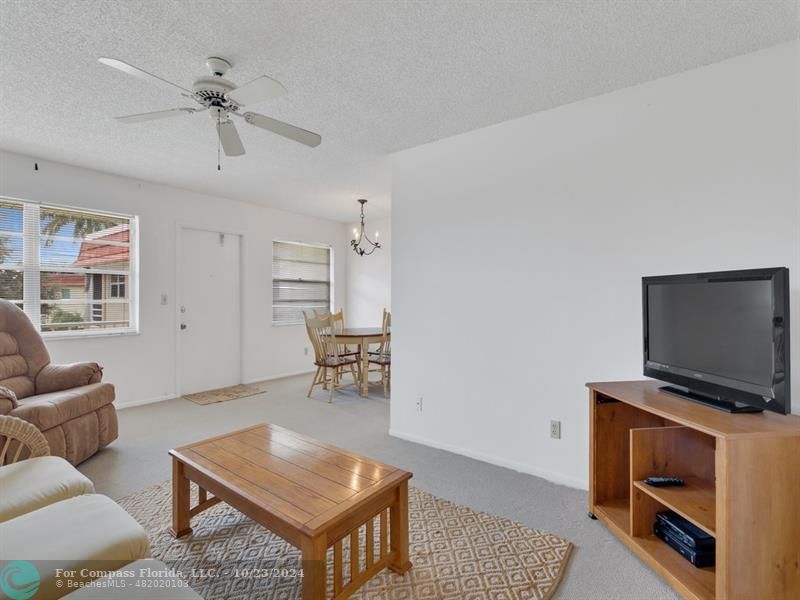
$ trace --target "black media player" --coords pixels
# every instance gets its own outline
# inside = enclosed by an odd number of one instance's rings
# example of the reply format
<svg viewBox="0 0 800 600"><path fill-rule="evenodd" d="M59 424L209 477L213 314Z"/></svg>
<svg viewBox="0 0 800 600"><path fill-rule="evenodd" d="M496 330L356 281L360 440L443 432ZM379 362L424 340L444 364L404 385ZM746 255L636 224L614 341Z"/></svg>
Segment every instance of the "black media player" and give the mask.
<svg viewBox="0 0 800 600"><path fill-rule="evenodd" d="M701 568L714 566L715 562L715 553L714 549L704 550L690 547L684 544L669 532L664 530L658 522L654 526L654 534L683 556L687 560L696 567Z"/></svg>
<svg viewBox="0 0 800 600"><path fill-rule="evenodd" d="M700 550L709 550L713 551L715 547L715 538L684 518L672 511L657 512L656 518L656 522L660 527L686 546Z"/></svg>

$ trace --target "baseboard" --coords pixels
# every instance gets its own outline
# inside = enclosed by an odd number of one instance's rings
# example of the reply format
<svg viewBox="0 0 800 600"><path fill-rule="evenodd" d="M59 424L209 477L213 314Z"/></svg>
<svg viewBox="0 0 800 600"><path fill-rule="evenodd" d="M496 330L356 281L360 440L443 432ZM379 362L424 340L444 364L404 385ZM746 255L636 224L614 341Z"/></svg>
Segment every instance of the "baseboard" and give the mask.
<svg viewBox="0 0 800 600"><path fill-rule="evenodd" d="M129 408L170 400L177 398L178 396L174 394L169 394L161 396L147 399L136 400L122 403L115 403L115 407L119 410ZM301 375L313 374L314 369L310 369L289 373L252 379L243 381L244 384L249 384L280 379Z"/></svg>
<svg viewBox="0 0 800 600"><path fill-rule="evenodd" d="M299 371L276 375L254 378L243 381L244 384L250 384L280 379L302 375L314 374L316 368L311 368L313 369L308 369Z"/></svg>
<svg viewBox="0 0 800 600"><path fill-rule="evenodd" d="M153 404L167 400L173 400L178 397L174 394L167 394L153 398L146 398L142 400L132 400L129 402L119 402L114 404L119 411L125 408L132 408L135 406L143 406L146 404ZM263 381L271 381L275 379L283 379L287 377L295 377L298 375L308 375L314 372L314 369L307 369L291 373L285 373L281 375L271 375L268 377L259 377L255 379L249 379L242 382L246 384L253 383L259 383Z"/></svg>
<svg viewBox="0 0 800 600"><path fill-rule="evenodd" d="M536 468L514 461L510 461L448 444L432 440L412 434L390 429L389 435L396 438L442 450L519 472L539 477L558 484L582 490L588 490L588 481L563 475L559 473Z"/></svg>
<svg viewBox="0 0 800 600"><path fill-rule="evenodd" d="M178 396L174 394L168 394L162 396L146 399L135 400L122 403L115 403L116 410L119 410L151 404L174 399Z"/></svg>

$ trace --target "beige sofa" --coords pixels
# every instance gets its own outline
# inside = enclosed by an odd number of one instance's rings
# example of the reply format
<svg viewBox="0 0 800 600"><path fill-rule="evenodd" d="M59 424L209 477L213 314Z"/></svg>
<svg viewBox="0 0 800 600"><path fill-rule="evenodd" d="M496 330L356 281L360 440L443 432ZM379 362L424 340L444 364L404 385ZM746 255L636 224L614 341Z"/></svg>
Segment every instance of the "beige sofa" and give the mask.
<svg viewBox="0 0 800 600"><path fill-rule="evenodd" d="M63 597L98 600L129 599L198 600L199 596L163 563L150 558L150 545L145 531L127 512L109 498L95 493L93 483L60 457L40 456L0 467L0 565L22 560L36 567L39 586L33 597L37 600L55 600Z"/></svg>
<svg viewBox="0 0 800 600"><path fill-rule="evenodd" d="M95 363L76 363L56 366L50 362L50 357L41 337L24 312L11 302L0 300L0 413L18 417L34 424L46 437L52 454L63 457L75 466L118 438L117 416L113 404L115 393L113 385L101 382L103 369Z"/></svg>

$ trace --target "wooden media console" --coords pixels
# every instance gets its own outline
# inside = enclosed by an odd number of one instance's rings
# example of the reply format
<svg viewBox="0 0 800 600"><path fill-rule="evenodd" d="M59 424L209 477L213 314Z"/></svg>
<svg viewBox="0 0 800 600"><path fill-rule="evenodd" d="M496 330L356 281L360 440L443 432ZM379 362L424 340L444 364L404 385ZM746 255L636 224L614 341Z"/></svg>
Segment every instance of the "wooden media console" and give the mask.
<svg viewBox="0 0 800 600"><path fill-rule="evenodd" d="M682 596L694 600L775 600L800 598L800 417L767 412L756 414L729 414L659 391L660 382L653 381L587 383L590 393L590 472L589 511ZM698 569L652 533L656 512L673 510L716 538L716 566ZM652 474L684 478L685 487L654 488L641 481Z"/></svg>

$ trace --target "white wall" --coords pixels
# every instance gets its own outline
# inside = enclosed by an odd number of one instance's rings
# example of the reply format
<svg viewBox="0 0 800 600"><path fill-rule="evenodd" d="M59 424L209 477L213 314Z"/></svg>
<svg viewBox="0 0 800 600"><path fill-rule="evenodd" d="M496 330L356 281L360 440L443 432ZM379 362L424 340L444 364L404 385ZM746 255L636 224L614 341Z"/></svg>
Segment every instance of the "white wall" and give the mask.
<svg viewBox="0 0 800 600"><path fill-rule="evenodd" d="M356 327L380 326L383 307L391 311L391 257L392 253L391 232L391 220L387 218L371 221L367 212L366 224L370 238L374 240L374 234L377 230L380 234L378 239L382 247L369 256L358 256L352 250L348 250L347 259L347 300L346 325ZM354 226L358 228L359 224L351 224L348 228L348 238L352 239Z"/></svg>
<svg viewBox="0 0 800 600"><path fill-rule="evenodd" d="M347 228L342 224L256 206L188 191L46 161L38 160L39 170L34 172L34 158L0 151L0 196L135 214L140 217L140 335L48 341L53 361L64 362L96 360L105 366L105 378L117 386L118 405L174 396L176 392L176 228L180 225L242 233L243 289L243 380L252 381L310 370L310 358L303 353L308 341L303 326L273 328L271 324L272 287L271 282L272 239L279 239L330 244L334 249L334 300L337 307L346 304ZM168 306L160 306L160 295L169 294Z"/></svg>
<svg viewBox="0 0 800 600"><path fill-rule="evenodd" d="M391 433L581 487L586 486L588 457L587 381L641 379L641 319L640 278L645 275L785 265L792 268L793 313L798 311L798 101L798 44L792 43L405 151L395 155L393 175L393 381ZM795 382L800 383L800 328L796 328L793 347ZM562 420L562 440L549 440L549 419ZM800 413L800 387L794 385L795 411ZM425 397L421 414L415 408L416 397Z"/></svg>

